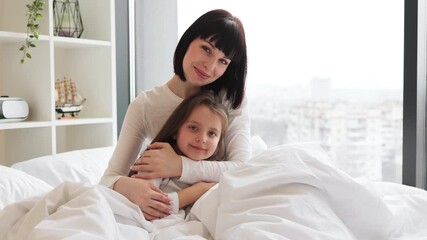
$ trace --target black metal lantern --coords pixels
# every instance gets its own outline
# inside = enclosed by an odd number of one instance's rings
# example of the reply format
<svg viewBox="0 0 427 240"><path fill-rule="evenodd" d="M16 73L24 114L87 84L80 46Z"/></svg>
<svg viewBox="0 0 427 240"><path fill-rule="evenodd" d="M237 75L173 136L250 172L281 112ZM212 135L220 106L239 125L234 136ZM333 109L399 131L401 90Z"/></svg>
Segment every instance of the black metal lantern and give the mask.
<svg viewBox="0 0 427 240"><path fill-rule="evenodd" d="M54 25L54 35L57 36L69 37L78 38L82 35L83 29L83 24L78 0L54 0L53 3Z"/></svg>

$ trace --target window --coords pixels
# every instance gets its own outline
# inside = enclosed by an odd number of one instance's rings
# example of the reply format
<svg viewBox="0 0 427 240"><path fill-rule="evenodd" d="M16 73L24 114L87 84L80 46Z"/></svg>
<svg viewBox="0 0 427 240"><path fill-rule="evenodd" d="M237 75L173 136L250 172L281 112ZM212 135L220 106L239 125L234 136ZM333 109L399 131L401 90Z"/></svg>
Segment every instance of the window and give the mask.
<svg viewBox="0 0 427 240"><path fill-rule="evenodd" d="M366 177L372 180L402 182L403 98L404 68L404 0L323 0L285 1L265 0L260 2L241 0L223 0L211 1L187 0L178 2L178 36L199 16L210 9L219 8L227 9L241 19L245 27L248 47L248 61L247 93L252 119L252 134L261 136L269 147L286 143L310 141L319 142L330 154L337 166L354 177Z"/></svg>

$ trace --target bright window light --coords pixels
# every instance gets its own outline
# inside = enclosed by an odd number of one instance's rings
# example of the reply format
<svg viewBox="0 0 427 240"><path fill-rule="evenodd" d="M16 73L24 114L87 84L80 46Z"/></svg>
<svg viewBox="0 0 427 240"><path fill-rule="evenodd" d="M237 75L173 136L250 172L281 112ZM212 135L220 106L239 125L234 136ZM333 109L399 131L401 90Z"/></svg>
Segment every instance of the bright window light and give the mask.
<svg viewBox="0 0 427 240"><path fill-rule="evenodd" d="M178 2L178 31L179 37L194 20L206 11L217 8L224 8L241 19L245 27L248 49L248 65L247 92L251 115L252 134L260 136L270 147L281 144L300 142L318 142L330 155L337 166L352 176L401 183L402 179L402 135L404 4L404 0L321 0L284 1L270 0L257 1L237 0L187 0Z"/></svg>

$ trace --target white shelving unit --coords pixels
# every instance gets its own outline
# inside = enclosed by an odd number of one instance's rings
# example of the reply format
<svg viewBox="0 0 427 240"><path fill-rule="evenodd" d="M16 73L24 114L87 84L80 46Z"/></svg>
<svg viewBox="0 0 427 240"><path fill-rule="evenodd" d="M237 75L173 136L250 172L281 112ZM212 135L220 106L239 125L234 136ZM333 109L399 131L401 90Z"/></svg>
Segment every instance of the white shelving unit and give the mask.
<svg viewBox="0 0 427 240"><path fill-rule="evenodd" d="M28 102L30 109L29 119L21 122L0 123L0 164L9 166L14 163L41 156L55 154L74 150L115 145L117 137L116 110L116 81L114 0L79 0L84 29L82 36L78 38L57 37L53 35L53 0L47 0L40 23L40 39L34 43L38 46L29 50L33 59L26 59L25 64L20 64L22 53L18 50L25 41L26 35L26 24L25 13L27 9L25 5L30 4L33 0L0 0L0 95L23 98ZM78 92L87 99L78 119L68 120L58 120L55 111L55 81L64 77L71 78L76 84Z"/></svg>

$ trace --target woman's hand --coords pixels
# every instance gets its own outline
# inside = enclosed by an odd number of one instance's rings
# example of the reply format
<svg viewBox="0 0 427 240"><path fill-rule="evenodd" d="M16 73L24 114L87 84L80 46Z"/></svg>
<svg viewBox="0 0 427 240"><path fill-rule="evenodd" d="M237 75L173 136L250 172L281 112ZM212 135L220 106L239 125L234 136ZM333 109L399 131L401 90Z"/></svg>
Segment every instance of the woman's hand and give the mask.
<svg viewBox="0 0 427 240"><path fill-rule="evenodd" d="M176 153L169 143L160 142L156 142L148 146L147 150L144 152L131 168L131 169L140 173L131 176L133 177L145 179L163 178L180 177L182 170L182 161L180 156L176 154Z"/></svg>
<svg viewBox="0 0 427 240"><path fill-rule="evenodd" d="M130 201L139 206L144 216L148 220L152 220L162 218L170 214L172 210L170 206L171 201L168 196L148 180L125 177L121 177L114 185L113 189L128 198Z"/></svg>

